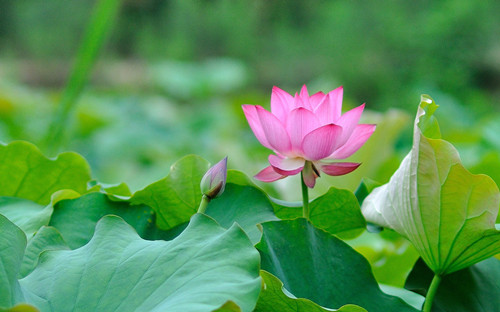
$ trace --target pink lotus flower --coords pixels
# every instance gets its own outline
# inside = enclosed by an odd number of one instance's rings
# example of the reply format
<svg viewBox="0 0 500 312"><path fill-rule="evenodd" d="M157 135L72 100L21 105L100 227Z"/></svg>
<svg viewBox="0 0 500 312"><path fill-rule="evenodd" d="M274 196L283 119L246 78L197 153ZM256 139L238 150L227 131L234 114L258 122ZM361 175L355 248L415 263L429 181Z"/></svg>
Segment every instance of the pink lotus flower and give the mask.
<svg viewBox="0 0 500 312"><path fill-rule="evenodd" d="M343 91L342 86L326 94L319 92L310 97L304 84L300 93L293 96L277 87L273 87L271 98L271 113L258 105L243 105L242 107L250 127L261 144L275 152L268 157L270 165L258 173L254 178L266 182L270 182L302 172L304 182L309 188L313 188L321 171L328 175L337 176L349 173L359 167L360 163L344 162L330 162L330 160L339 160L347 158L357 151L367 140L375 130L375 125L358 123L364 108L364 104L341 115Z"/></svg>

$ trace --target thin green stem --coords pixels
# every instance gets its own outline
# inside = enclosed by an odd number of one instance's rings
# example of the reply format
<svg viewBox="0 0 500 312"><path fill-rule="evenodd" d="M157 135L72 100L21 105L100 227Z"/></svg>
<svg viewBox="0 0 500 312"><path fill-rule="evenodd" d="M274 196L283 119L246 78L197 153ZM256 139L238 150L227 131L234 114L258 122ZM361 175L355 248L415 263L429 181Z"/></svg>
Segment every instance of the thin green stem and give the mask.
<svg viewBox="0 0 500 312"><path fill-rule="evenodd" d="M47 134L46 141L47 146L52 153L58 152L59 147L64 144L68 121L72 111L86 83L92 68L97 58L98 53L104 42L105 37L109 32L118 13L121 0L98 0L94 9L76 58L65 88L62 93L60 101Z"/></svg>
<svg viewBox="0 0 500 312"><path fill-rule="evenodd" d="M439 285L441 281L441 276L437 274L435 274L433 278L428 291L426 297L423 309L422 311L425 312L430 312L431 310L433 301Z"/></svg>
<svg viewBox="0 0 500 312"><path fill-rule="evenodd" d="M210 202L210 198L206 195L203 195L197 212L200 213L205 213L206 210L209 202Z"/></svg>
<svg viewBox="0 0 500 312"><path fill-rule="evenodd" d="M303 207L303 217L309 220L309 203L308 188L304 181L303 177L303 173L301 171L301 183L302 189Z"/></svg>

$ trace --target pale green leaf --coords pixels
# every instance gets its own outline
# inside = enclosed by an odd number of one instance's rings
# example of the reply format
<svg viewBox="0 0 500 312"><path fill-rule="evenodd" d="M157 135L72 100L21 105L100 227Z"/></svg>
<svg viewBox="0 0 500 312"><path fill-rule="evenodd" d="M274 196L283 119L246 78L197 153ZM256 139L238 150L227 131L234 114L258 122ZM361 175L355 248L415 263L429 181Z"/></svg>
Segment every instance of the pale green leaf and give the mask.
<svg viewBox="0 0 500 312"><path fill-rule="evenodd" d="M19 277L24 277L31 273L38 263L38 260L41 253L48 250L65 250L69 248L59 232L55 228L43 226L35 235L35 236L28 241L20 269Z"/></svg>
<svg viewBox="0 0 500 312"><path fill-rule="evenodd" d="M368 221L393 229L410 240L429 267L437 274L447 274L464 268L496 254L500 251L500 232L495 229L495 221L498 213L500 201L500 193L494 181L487 176L470 174L462 165L457 151L449 142L439 139L432 139L425 136L419 126L422 116L433 111L424 109L429 105L429 98L423 98L423 102L419 107L414 127L414 140L412 149L388 183L374 190L363 202L363 212ZM430 132L436 134L434 130Z"/></svg>
<svg viewBox="0 0 500 312"><path fill-rule="evenodd" d="M44 311L205 311L211 311L219 308L229 301L233 301L243 311L249 312L253 310L260 291L261 281L259 275L259 255L243 231L236 225L227 230L223 229L212 219L204 215L196 214L184 232L172 241L148 241L141 239L130 226L117 216L106 216L97 224L94 236L88 244L75 250L46 251L41 254L38 265L33 272L19 281L24 297L23 301L33 305Z"/></svg>
<svg viewBox="0 0 500 312"><path fill-rule="evenodd" d="M37 230L44 225L48 225L52 212L52 208L50 205L45 207L30 200L12 197L0 197L0 213L6 217L24 231L29 240Z"/></svg>
<svg viewBox="0 0 500 312"><path fill-rule="evenodd" d="M83 194L87 188L87 183L90 179L90 169L85 159L78 154L71 152L67 152L59 154L56 159L50 159L44 156L37 147L30 143L22 141L18 141L5 145L0 144L0 177L0 196L9 196L27 199L38 203L44 205L48 204L53 193L59 190L66 189L70 189Z"/></svg>
<svg viewBox="0 0 500 312"><path fill-rule="evenodd" d="M0 215L0 299L0 309L3 308L7 309L13 306L19 298L19 284L17 279L26 244L26 237L23 231L2 215Z"/></svg>
<svg viewBox="0 0 500 312"><path fill-rule="evenodd" d="M200 182L206 171L210 168L210 164L200 156L190 155L179 160L171 167L170 172L167 177L156 182L133 194L132 197L125 199L134 205L144 204L154 209L157 216L156 222L158 227L163 230L168 230L188 221L192 215L196 213L202 196L200 186Z"/></svg>
<svg viewBox="0 0 500 312"><path fill-rule="evenodd" d="M61 233L69 247L73 249L80 247L87 243L92 237L97 222L104 216L110 214L119 216L127 222L143 237L150 227L154 227L153 220L153 212L150 207L143 205L131 205L127 202L118 202L110 200L106 194L98 193L90 193L80 197L59 201L55 206L49 225L55 227Z"/></svg>
<svg viewBox="0 0 500 312"><path fill-rule="evenodd" d="M424 110L425 113L421 117L418 126L421 132L425 137L435 139L441 139L441 134L439 125L434 113L438 107L438 106L434 101L429 95L421 95L421 101L420 108Z"/></svg>

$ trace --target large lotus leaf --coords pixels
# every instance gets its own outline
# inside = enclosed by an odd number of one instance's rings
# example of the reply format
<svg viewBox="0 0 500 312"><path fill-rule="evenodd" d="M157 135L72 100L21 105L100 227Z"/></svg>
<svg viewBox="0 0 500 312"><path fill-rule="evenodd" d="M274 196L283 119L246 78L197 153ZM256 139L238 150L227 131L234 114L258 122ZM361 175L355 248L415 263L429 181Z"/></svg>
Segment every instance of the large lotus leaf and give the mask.
<svg viewBox="0 0 500 312"><path fill-rule="evenodd" d="M429 267L437 274L448 274L476 263L500 252L500 231L496 230L494 225L499 208L500 193L496 184L488 176L471 174L461 165L457 150L447 141L428 137L438 137L439 133L431 116L437 105L428 97L423 95L414 126L414 140L412 149L388 183L376 189L364 200L362 209L367 220L392 229L410 240Z"/></svg>
<svg viewBox="0 0 500 312"><path fill-rule="evenodd" d="M0 311L2 308L7 309L13 306L18 298L19 292L19 285L17 279L23 257L24 251L26 244L26 237L23 231L11 222L5 216L0 215L0 299Z"/></svg>
<svg viewBox="0 0 500 312"><path fill-rule="evenodd" d="M154 226L153 221L153 212L150 207L143 205L131 205L127 202L118 202L110 200L106 194L98 193L90 193L74 199L61 200L55 206L49 225L55 227L61 233L69 247L73 249L80 247L87 243L92 237L97 222L104 216L110 214L118 215L126 221L144 238L150 227Z"/></svg>
<svg viewBox="0 0 500 312"><path fill-rule="evenodd" d="M41 227L48 224L52 213L52 208L50 205L45 207L30 200L13 197L0 197L0 213L6 217L24 231L28 239L32 237L35 232Z"/></svg>
<svg viewBox="0 0 500 312"><path fill-rule="evenodd" d="M31 200L40 204L45 205L49 203L51 195L55 192L62 189L71 189L81 193L85 192L87 187L87 183L90 179L90 169L85 159L78 154L70 152L60 153L56 159L50 159L45 157L36 146L30 143L21 141L18 141L5 145L0 144L0 157L1 161L0 166L0 196L9 196L22 198Z"/></svg>
<svg viewBox="0 0 500 312"><path fill-rule="evenodd" d="M493 257L466 268L443 277L434 299L432 310L434 312L500 312L500 260ZM424 294L429 286L434 274L420 259L417 263L408 278L405 287L418 292Z"/></svg>
<svg viewBox="0 0 500 312"><path fill-rule="evenodd" d="M40 257L38 266L32 273L19 281L26 302L35 305L42 311L209 311L217 309L230 300L234 302L244 311L252 311L257 300L261 284L259 276L259 256L243 231L236 224L228 230L223 229L212 219L204 215L196 214L184 232L172 241L147 241L140 238L134 230L122 219L116 216L106 216L98 222L94 236L88 244L76 250L45 251Z"/></svg>
<svg viewBox="0 0 500 312"><path fill-rule="evenodd" d="M366 226L366 222L361 212L359 204L357 199L351 191L343 189L332 188L325 194L316 198L309 204L310 220L313 225L332 234L336 234L357 229L364 229ZM302 217L302 203L292 203L274 199L275 209L276 215L282 219L293 219Z"/></svg>
<svg viewBox="0 0 500 312"><path fill-rule="evenodd" d="M347 304L356 304L371 312L389 312L393 311L402 312L413 312L417 311L398 298L387 295L382 292L374 278L367 260L340 239L322 230L315 228L303 218L292 220L263 222L263 235L260 243L256 247L260 250L262 261L262 269L268 271L280 279L287 290L297 297L306 298L324 307L331 308L338 308Z"/></svg>
<svg viewBox="0 0 500 312"><path fill-rule="evenodd" d="M255 183L244 173L240 171L232 169L228 169L227 174L227 183L231 183L246 186L250 186L257 187Z"/></svg>
<svg viewBox="0 0 500 312"><path fill-rule="evenodd" d="M39 229L33 238L29 240L25 250L23 260L20 268L19 277L24 277L31 273L36 266L38 262L39 257L42 252L49 250L65 250L69 248L59 232L55 228L43 226L43 227Z"/></svg>
<svg viewBox="0 0 500 312"><path fill-rule="evenodd" d="M200 182L203 176L210 166L208 162L199 156L189 155L177 161L171 168L167 177L151 184L127 198L123 197L120 199L128 201L134 205L144 204L154 209L157 217L156 222L158 227L163 230L168 230L188 221L192 215L196 213L202 196L200 188Z"/></svg>
<svg viewBox="0 0 500 312"><path fill-rule="evenodd" d="M264 284L255 309L254 312L284 312L282 311L291 312L323 312L334 311L331 309L327 309L320 306L310 300L302 298L293 298L286 294L286 290L283 289L283 283L276 277L268 272L262 270L261 274ZM352 305L346 305L335 311L342 312L366 312L366 310L358 306Z"/></svg>
<svg viewBox="0 0 500 312"><path fill-rule="evenodd" d="M223 194L215 199L211 200L206 210L206 214L215 219L222 227L227 228L231 227L236 221L246 233L254 244L259 243L261 236L261 231L259 228L259 224L266 221L279 220L274 214L273 207L268 197L263 191L256 187L245 184L241 185L231 183L227 183ZM150 227L143 237L147 238L162 239L170 239L179 235L188 223L184 223L168 231L163 231L156 228Z"/></svg>
<svg viewBox="0 0 500 312"><path fill-rule="evenodd" d="M245 186L229 183L227 183L223 194L209 202L206 214L214 218L222 227L229 228L235 221L239 224L247 234L253 243L259 243L261 236L261 232L256 225L266 221L279 220L274 214L272 205L265 193L259 189L251 186Z"/></svg>

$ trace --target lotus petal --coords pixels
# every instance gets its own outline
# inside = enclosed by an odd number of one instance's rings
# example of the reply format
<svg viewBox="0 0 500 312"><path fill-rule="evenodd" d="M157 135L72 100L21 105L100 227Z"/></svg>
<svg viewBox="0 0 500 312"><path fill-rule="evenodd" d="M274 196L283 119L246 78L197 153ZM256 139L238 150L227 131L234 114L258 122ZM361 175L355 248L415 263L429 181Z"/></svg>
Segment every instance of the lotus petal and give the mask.
<svg viewBox="0 0 500 312"><path fill-rule="evenodd" d="M300 107L291 111L288 118L287 129L292 145L293 151L299 154L303 154L302 147L302 143L305 136L312 131L320 127L319 121L315 114L309 110L302 107Z"/></svg>
<svg viewBox="0 0 500 312"><path fill-rule="evenodd" d="M286 177L285 175L282 175L278 173L274 170L272 166L268 166L262 170L256 175L254 177L259 180L265 182L272 182L280 179Z"/></svg>
<svg viewBox="0 0 500 312"><path fill-rule="evenodd" d="M242 108L249 125L259 142L264 146L269 149L273 149L273 148L268 141L263 130L260 119L257 112L257 106L251 105L243 105Z"/></svg>
<svg viewBox="0 0 500 312"><path fill-rule="evenodd" d="M272 149L282 154L285 154L291 151L291 145L289 136L280 120L275 116L266 110L259 106L256 106L257 114L259 118L264 134Z"/></svg>
<svg viewBox="0 0 500 312"><path fill-rule="evenodd" d="M272 90L271 99L271 111L273 115L274 115L285 124L286 122L287 116L290 110L289 103L293 102L293 97L285 91L275 86L274 86Z"/></svg>
<svg viewBox="0 0 500 312"><path fill-rule="evenodd" d="M276 172L282 175L294 175L298 173L303 169L305 162L304 158L284 158L271 154L268 158L269 162Z"/></svg>
<svg viewBox="0 0 500 312"><path fill-rule="evenodd" d="M339 147L345 144L351 136L353 132L357 126L360 119L365 106L365 104L361 105L344 113L335 123L343 128L343 132L341 138L339 138Z"/></svg>
<svg viewBox="0 0 500 312"><path fill-rule="evenodd" d="M302 149L305 155L306 159L314 161L322 159L332 154L337 146L338 142L338 137L341 136L343 129L339 126L333 124L329 124L316 129L305 136L302 145Z"/></svg>
<svg viewBox="0 0 500 312"><path fill-rule="evenodd" d="M347 174L353 171L358 168L361 164L359 163L343 162L335 163L331 163L321 162L321 161L316 163L321 171L331 176L338 176Z"/></svg>
<svg viewBox="0 0 500 312"><path fill-rule="evenodd" d="M328 158L335 159L344 159L350 156L355 153L358 149L362 147L365 143L371 136L376 129L376 125L370 124L361 124L357 125L349 139L346 143L332 153Z"/></svg>

